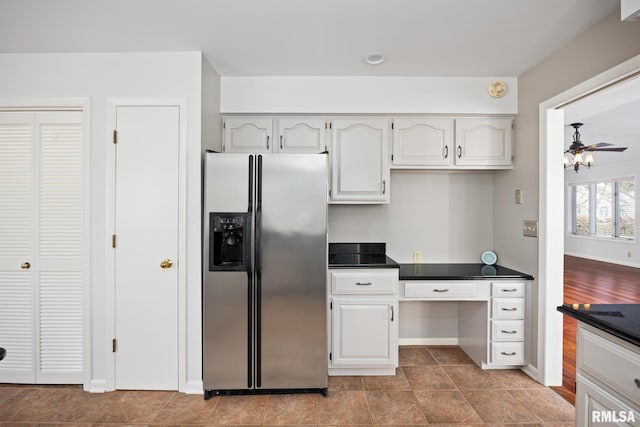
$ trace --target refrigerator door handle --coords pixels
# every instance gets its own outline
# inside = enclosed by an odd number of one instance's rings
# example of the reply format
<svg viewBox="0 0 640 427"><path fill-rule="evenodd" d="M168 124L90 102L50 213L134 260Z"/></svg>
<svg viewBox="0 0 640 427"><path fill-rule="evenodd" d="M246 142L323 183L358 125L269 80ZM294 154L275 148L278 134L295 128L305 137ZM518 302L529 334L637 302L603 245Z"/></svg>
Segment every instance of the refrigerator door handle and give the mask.
<svg viewBox="0 0 640 427"><path fill-rule="evenodd" d="M251 390L253 383L253 371L252 360L251 356L253 349L253 339L252 335L253 327L253 288L252 273L250 269L248 269L247 272L248 277L247 281L248 287L248 320L247 324L248 328L247 335L247 345L249 358L248 356L247 361L247 388Z"/></svg>
<svg viewBox="0 0 640 427"><path fill-rule="evenodd" d="M255 299L256 303L256 327L255 331L256 347L255 357L256 369L256 387L261 388L261 349L262 345L261 338L261 300L262 296L261 285L261 238L262 216L262 155L257 155L257 175L256 216L255 233L256 237L255 242L255 271L256 285L255 290L256 294Z"/></svg>

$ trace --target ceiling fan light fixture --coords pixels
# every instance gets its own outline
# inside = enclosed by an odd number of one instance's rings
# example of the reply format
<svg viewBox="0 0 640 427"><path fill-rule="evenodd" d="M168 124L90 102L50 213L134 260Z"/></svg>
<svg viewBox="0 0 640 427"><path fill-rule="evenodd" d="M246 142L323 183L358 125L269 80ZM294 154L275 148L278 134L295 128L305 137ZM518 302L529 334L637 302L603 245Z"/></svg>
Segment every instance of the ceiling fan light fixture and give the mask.
<svg viewBox="0 0 640 427"><path fill-rule="evenodd" d="M379 52L369 52L365 57L365 62L368 64L373 65L377 65L381 64L386 61L386 58L383 53Z"/></svg>
<svg viewBox="0 0 640 427"><path fill-rule="evenodd" d="M585 156L584 163L586 163L588 166L589 168L594 162L594 158L592 153L588 152Z"/></svg>

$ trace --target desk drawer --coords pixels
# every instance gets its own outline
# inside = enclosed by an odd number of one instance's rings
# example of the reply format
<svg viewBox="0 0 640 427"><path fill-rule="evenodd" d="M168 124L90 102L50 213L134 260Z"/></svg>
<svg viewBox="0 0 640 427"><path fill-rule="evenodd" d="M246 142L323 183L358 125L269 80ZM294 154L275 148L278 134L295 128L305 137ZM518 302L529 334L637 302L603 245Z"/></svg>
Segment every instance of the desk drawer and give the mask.
<svg viewBox="0 0 640 427"><path fill-rule="evenodd" d="M618 344L580 327L578 333L578 346L577 369L592 376L632 398L636 404L640 404L640 355Z"/></svg>
<svg viewBox="0 0 640 427"><path fill-rule="evenodd" d="M524 342L499 342L491 344L491 355L493 364L504 365L521 365L525 363L524 352Z"/></svg>
<svg viewBox="0 0 640 427"><path fill-rule="evenodd" d="M524 341L524 320L491 320L491 341Z"/></svg>
<svg viewBox="0 0 640 427"><path fill-rule="evenodd" d="M523 298L494 298L492 305L492 315L493 319L524 319L524 313L525 303Z"/></svg>
<svg viewBox="0 0 640 427"><path fill-rule="evenodd" d="M471 298L477 296L477 287L476 283L470 282L466 283L454 282L406 282L404 288L404 297L411 298L457 299L464 298Z"/></svg>
<svg viewBox="0 0 640 427"><path fill-rule="evenodd" d="M525 293L524 282L492 282L492 297L524 297Z"/></svg>
<svg viewBox="0 0 640 427"><path fill-rule="evenodd" d="M338 271L331 271L332 294L365 294L369 295L388 294L397 294L397 271L360 271L356 272Z"/></svg>

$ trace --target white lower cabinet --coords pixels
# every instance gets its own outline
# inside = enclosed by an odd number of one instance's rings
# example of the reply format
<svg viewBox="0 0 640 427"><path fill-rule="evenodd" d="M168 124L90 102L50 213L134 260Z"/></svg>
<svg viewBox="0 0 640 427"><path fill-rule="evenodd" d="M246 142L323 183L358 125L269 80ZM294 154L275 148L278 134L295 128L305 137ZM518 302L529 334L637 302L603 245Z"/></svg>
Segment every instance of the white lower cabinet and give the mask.
<svg viewBox="0 0 640 427"><path fill-rule="evenodd" d="M580 322L578 326L576 377L576 425L583 426L617 425L622 426L640 426L640 348Z"/></svg>
<svg viewBox="0 0 640 427"><path fill-rule="evenodd" d="M398 364L398 337L397 314L398 304L397 291L398 269L365 269L351 270L329 270L329 284L328 289L332 290L329 296L329 318L331 322L329 344L330 350L329 375L395 375L395 370Z"/></svg>
<svg viewBox="0 0 640 427"><path fill-rule="evenodd" d="M524 344L525 338L525 284L521 282L493 282L492 287L491 312L491 334L490 338L491 350L490 365L525 365L525 348Z"/></svg>

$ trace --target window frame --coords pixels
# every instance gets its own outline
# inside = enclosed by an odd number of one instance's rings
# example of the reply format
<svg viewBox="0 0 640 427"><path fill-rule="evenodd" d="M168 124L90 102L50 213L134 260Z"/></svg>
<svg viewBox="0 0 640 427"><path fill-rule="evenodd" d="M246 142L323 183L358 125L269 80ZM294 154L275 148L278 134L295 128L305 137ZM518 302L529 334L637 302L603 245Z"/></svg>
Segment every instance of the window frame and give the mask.
<svg viewBox="0 0 640 427"><path fill-rule="evenodd" d="M628 242L635 242L637 237L638 201L638 195L637 180L636 176L624 176L624 177L585 181L568 183L569 203L568 222L567 233L569 237L586 238L601 240ZM633 195L635 204L634 211L634 234L632 237L624 236L620 236L620 183L627 181L633 181ZM612 231L609 235L598 234L597 229L598 208L597 201L597 185L606 183L613 183L613 197L611 209L612 225ZM589 190L589 228L588 233L580 233L576 231L577 223L577 186L587 186Z"/></svg>

